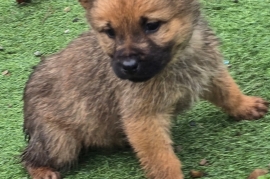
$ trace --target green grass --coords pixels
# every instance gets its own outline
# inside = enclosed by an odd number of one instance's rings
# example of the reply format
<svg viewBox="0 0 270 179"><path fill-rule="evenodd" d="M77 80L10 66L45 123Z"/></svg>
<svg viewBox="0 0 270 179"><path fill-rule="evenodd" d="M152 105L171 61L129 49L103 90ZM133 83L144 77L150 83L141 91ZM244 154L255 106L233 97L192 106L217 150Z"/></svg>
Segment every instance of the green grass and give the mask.
<svg viewBox="0 0 270 179"><path fill-rule="evenodd" d="M26 179L28 176L19 163L19 155L22 149L26 145L22 131L22 94L25 83L34 65L39 62L39 58L34 56L34 52L39 51L46 55L51 54L64 47L71 40L84 31L88 29L84 16L84 11L78 4L76 0L68 0L64 1L56 0L35 0L32 4L21 7L16 5L15 0L0 0L0 46L4 47L4 51L0 51L0 159L0 179ZM208 173L207 179L245 179L254 168L267 168L270 162L270 130L269 115L259 121L247 121L235 122L219 110L208 103L200 103L194 109L179 117L173 129L173 136L176 145L180 145L182 150L177 153L183 164L183 169L187 179L190 169L202 170ZM237 3L221 0L204 0L204 11L213 27L223 42L222 49L226 60L230 61L230 72L246 94L262 96L269 100L270 94L270 0L241 0ZM102 179L143 179L143 174L134 155L131 151L118 151L111 154L104 152L92 152L80 164L78 169L66 174L66 178L73 179L85 178ZM199 161L205 157L209 162L209 166L198 166ZM9 70L10 75L1 75L4 70ZM64 7L71 7L71 12L65 12ZM79 22L72 22L74 18L79 18ZM69 28L70 33L63 33Z"/></svg>

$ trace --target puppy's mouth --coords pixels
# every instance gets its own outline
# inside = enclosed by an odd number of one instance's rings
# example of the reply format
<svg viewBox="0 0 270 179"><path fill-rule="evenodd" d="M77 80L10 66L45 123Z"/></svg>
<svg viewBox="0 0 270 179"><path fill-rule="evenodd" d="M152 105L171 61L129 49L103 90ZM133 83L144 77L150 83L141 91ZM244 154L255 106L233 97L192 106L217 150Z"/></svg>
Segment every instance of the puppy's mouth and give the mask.
<svg viewBox="0 0 270 179"><path fill-rule="evenodd" d="M120 61L116 60L113 60L112 63L113 70L118 78L125 80L129 80L133 82L144 82L149 80L161 71L166 65L165 61L161 61L157 62L156 60L146 60L140 61L128 60L126 63L126 64L130 64L130 66L123 66L124 63Z"/></svg>

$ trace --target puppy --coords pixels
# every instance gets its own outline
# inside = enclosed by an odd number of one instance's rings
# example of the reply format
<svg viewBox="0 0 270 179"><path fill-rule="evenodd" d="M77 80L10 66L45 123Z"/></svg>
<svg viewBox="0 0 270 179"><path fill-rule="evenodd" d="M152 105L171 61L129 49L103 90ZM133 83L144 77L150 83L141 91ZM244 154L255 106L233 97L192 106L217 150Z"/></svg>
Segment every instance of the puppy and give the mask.
<svg viewBox="0 0 270 179"><path fill-rule="evenodd" d="M268 103L259 97L246 96L241 92L224 65L222 56L218 48L219 44L217 38L201 15L198 0L80 0L81 5L86 9L87 17L92 29L71 42L64 50L41 61L29 78L24 91L24 132L29 138L29 142L22 156L22 162L33 179L59 179L61 169L70 167L77 159L82 148L120 146L129 143L136 153L149 179L184 179L180 162L174 152L170 135L171 118L191 106L200 99L207 100L236 118L250 120L262 118L266 113L268 108Z"/></svg>

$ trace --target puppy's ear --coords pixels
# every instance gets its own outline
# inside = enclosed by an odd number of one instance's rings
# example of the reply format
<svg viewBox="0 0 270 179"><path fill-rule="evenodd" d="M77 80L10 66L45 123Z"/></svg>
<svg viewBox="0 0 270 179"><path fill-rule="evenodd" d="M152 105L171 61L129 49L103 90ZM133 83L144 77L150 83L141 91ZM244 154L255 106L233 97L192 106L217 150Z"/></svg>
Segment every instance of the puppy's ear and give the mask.
<svg viewBox="0 0 270 179"><path fill-rule="evenodd" d="M90 9L92 6L94 0L79 0L80 4L86 9Z"/></svg>

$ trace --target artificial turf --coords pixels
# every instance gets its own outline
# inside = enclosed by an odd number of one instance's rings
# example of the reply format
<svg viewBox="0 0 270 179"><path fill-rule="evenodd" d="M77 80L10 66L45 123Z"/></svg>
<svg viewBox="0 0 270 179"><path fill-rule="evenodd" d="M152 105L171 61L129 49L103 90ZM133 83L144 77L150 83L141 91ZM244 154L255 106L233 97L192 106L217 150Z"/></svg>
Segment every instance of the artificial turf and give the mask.
<svg viewBox="0 0 270 179"><path fill-rule="evenodd" d="M0 179L27 179L28 175L21 166L19 155L26 143L22 131L23 116L22 111L22 94L25 83L34 66L41 59L33 54L39 50L43 55L49 55L65 47L67 43L88 29L84 16L84 11L75 0L34 0L31 4L24 6L18 6L14 0L0 0L0 113ZM177 150L177 154L183 163L183 170L187 178L189 178L189 171L193 169L205 171L208 175L204 179L245 179L254 168L268 168L270 161L270 114L258 121L246 121L236 122L218 109L207 103L201 102L190 111L178 117L173 128L173 136L175 145L182 150ZM223 43L221 49L225 58L230 64L230 72L245 93L251 95L262 96L270 101L270 0L240 0L237 4L232 0L203 0L203 10L212 27L217 33ZM76 170L66 173L65 177L69 179L89 178L98 179L140 179L144 178L136 158L130 149L108 153L103 151L90 152L81 162ZM205 158L209 161L207 166L198 166L199 161ZM70 7L70 11L65 11L65 7Z"/></svg>

